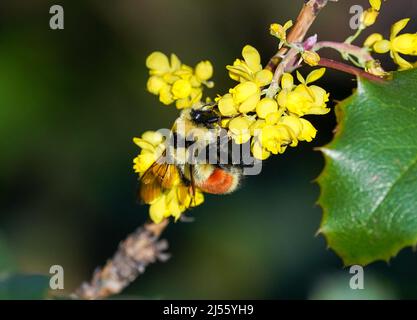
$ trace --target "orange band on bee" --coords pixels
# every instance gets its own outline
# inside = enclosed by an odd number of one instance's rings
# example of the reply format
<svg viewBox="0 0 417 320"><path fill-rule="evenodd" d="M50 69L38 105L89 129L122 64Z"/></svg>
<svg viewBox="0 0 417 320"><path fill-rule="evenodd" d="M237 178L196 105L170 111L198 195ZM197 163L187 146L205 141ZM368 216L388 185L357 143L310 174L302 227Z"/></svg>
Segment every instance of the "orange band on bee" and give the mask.
<svg viewBox="0 0 417 320"><path fill-rule="evenodd" d="M232 192L236 188L237 184L234 177L226 171L218 168L216 168L213 172L209 177L209 178L199 185L198 186L202 191L213 194L224 194Z"/></svg>

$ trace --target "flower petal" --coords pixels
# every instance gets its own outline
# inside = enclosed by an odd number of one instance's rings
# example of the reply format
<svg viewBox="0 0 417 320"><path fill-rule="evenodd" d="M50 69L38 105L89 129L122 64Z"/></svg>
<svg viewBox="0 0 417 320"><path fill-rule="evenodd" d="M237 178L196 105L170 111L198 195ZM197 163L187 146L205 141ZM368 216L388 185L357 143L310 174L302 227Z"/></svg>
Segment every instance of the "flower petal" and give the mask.
<svg viewBox="0 0 417 320"><path fill-rule="evenodd" d="M395 23L391 28L391 32L390 39L392 40L397 36L400 31L404 29L410 20L410 18L407 18L400 20Z"/></svg>
<svg viewBox="0 0 417 320"><path fill-rule="evenodd" d="M326 72L326 68L319 68L321 69L316 69L311 72L307 77L306 82L306 84L314 82L321 78L325 73Z"/></svg>
<svg viewBox="0 0 417 320"><path fill-rule="evenodd" d="M260 71L262 69L259 52L253 47L249 45L247 45L243 48L242 53L242 57L243 55L244 59L251 71L255 73L256 72Z"/></svg>

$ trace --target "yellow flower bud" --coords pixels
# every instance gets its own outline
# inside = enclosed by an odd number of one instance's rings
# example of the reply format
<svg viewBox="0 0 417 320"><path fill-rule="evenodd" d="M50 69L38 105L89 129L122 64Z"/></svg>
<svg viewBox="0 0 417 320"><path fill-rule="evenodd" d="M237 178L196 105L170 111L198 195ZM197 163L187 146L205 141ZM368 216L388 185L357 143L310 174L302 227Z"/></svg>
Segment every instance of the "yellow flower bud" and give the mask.
<svg viewBox="0 0 417 320"><path fill-rule="evenodd" d="M146 66L152 71L150 71L152 75L162 75L162 74L170 71L170 64L167 56L164 54L160 52L157 51L152 53L147 57L146 62Z"/></svg>
<svg viewBox="0 0 417 320"><path fill-rule="evenodd" d="M172 93L175 99L180 99L188 97L190 95L192 87L189 81L181 79L175 82L172 87Z"/></svg>
<svg viewBox="0 0 417 320"><path fill-rule="evenodd" d="M259 141L255 141L252 143L251 150L253 155L256 159L261 160L265 160L269 157L271 153L264 148L262 146L260 142Z"/></svg>
<svg viewBox="0 0 417 320"><path fill-rule="evenodd" d="M232 119L229 124L229 129L232 134L234 139L237 144L242 144L248 142L251 137L249 128L251 124L251 123L247 118L243 117L238 117L233 119Z"/></svg>
<svg viewBox="0 0 417 320"><path fill-rule="evenodd" d="M256 112L259 118L264 119L269 115L267 114L273 113L278 111L278 105L276 101L274 99L270 98L263 98L263 99L259 101L256 107Z"/></svg>
<svg viewBox="0 0 417 320"><path fill-rule="evenodd" d="M311 142L313 138L315 138L317 131L312 124L308 121L302 118L300 118L300 120L302 124L302 130L298 137L298 140L303 141Z"/></svg>
<svg viewBox="0 0 417 320"><path fill-rule="evenodd" d="M294 80L293 76L289 73L284 73L281 80L281 85L282 89L287 90L291 90L293 88L294 84Z"/></svg>
<svg viewBox="0 0 417 320"><path fill-rule="evenodd" d="M237 108L234 102L233 98L231 94L227 94L223 96L218 100L218 106L220 113L224 116L232 116L237 114L238 112Z"/></svg>
<svg viewBox="0 0 417 320"><path fill-rule="evenodd" d="M386 40L382 40L375 42L375 44L373 46L373 50L378 53L386 53L391 50L391 45L390 41Z"/></svg>
<svg viewBox="0 0 417 320"><path fill-rule="evenodd" d="M163 86L159 93L159 99L163 104L168 105L174 102L174 98L171 92L171 87L169 86Z"/></svg>
<svg viewBox="0 0 417 320"><path fill-rule="evenodd" d="M195 73L199 80L200 79L202 81L206 81L212 77L213 73L213 67L210 61L200 61L202 62L198 63L195 69Z"/></svg>
<svg viewBox="0 0 417 320"><path fill-rule="evenodd" d="M255 74L255 80L256 84L260 87L263 87L269 85L271 82L273 77L273 73L269 70L268 70L265 69L260 71Z"/></svg>
<svg viewBox="0 0 417 320"><path fill-rule="evenodd" d="M235 88L230 89L229 91L232 95L235 102L239 104L243 102L250 97L255 94L258 93L259 89L256 83L249 81L238 84Z"/></svg>
<svg viewBox="0 0 417 320"><path fill-rule="evenodd" d="M304 51L302 54L302 58L308 65L313 66L317 66L320 60L320 56L315 52L311 51Z"/></svg>
<svg viewBox="0 0 417 320"><path fill-rule="evenodd" d="M288 20L284 25L283 27L282 25L275 23L270 25L270 31L271 35L272 35L283 41L286 41L286 31L290 28L291 28L293 24L292 20Z"/></svg>
<svg viewBox="0 0 417 320"><path fill-rule="evenodd" d="M372 8L368 9L369 10L364 11L360 19L361 23L361 28L365 28L370 26L374 24L379 14L380 13L376 10Z"/></svg>
<svg viewBox="0 0 417 320"><path fill-rule="evenodd" d="M160 90L165 86L167 85L166 83L161 77L157 76L152 76L148 79L147 84L147 90L151 93L157 95L159 95Z"/></svg>

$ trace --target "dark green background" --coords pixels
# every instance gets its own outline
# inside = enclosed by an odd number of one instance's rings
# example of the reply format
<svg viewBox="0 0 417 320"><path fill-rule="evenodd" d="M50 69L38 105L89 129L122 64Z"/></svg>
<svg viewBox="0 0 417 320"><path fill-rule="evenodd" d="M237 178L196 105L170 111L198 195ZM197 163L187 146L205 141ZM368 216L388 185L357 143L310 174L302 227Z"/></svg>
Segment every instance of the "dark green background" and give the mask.
<svg viewBox="0 0 417 320"><path fill-rule="evenodd" d="M214 63L216 86L211 95L223 92L232 84L223 67L238 57L244 44L252 44L261 52L264 62L275 52L276 41L268 35L268 24L295 18L303 1L291 0L269 1L210 0L24 1L6 1L0 2L0 272L9 271L47 274L51 265L60 264L65 270L65 294L69 293L114 252L119 241L145 221L148 209L137 202L137 179L132 169L132 160L139 150L131 141L145 130L169 127L178 113L174 107L161 106L157 99L145 91L147 72L144 63L146 56L154 50L177 53L184 62L192 65L205 58ZM314 143L306 143L266 162L261 176L247 177L240 191L228 196L208 196L204 205L192 211L196 222L172 224L166 234L173 257L168 263L153 266L123 294L131 296L149 298L406 298L417 298L417 256L406 248L389 264L375 263L365 269L365 291L348 290L349 272L335 254L327 249L323 237L314 237L321 219L321 209L314 205L320 191L313 181L323 168L322 156L312 149L330 141L335 124L334 115L310 117L319 131ZM367 2L347 0L329 4L311 30L325 40L342 40L353 32L349 28L349 6ZM388 36L390 24L403 17L417 18L417 0L386 1L380 21L368 32L380 31ZM330 91L332 100L340 100L349 95L356 84L351 77L330 70L320 84ZM60 3L65 9L65 30L49 30L49 6ZM417 26L415 20L407 30L416 32ZM393 68L389 61L383 60L386 68Z"/></svg>

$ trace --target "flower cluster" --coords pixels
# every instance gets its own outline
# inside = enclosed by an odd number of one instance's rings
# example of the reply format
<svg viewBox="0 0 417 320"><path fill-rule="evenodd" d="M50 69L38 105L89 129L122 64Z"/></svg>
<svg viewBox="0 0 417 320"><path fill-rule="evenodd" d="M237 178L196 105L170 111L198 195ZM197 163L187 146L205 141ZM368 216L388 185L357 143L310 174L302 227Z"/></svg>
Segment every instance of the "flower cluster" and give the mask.
<svg viewBox="0 0 417 320"><path fill-rule="evenodd" d="M161 193L150 202L150 207L149 211L151 219L156 223L160 223L165 218L172 216L177 220L186 209L197 206L204 202L204 196L202 192L196 188L194 198L192 198L188 189L190 187L183 184L179 176L178 176L173 179L170 188L163 189ZM147 131L139 138L134 138L134 143L138 145L141 149L140 154L133 160L135 172L139 174L141 178L147 170L152 166L163 153L165 149L165 145L163 137L160 133L152 131Z"/></svg>
<svg viewBox="0 0 417 320"><path fill-rule="evenodd" d="M410 20L408 17L407 19L403 19L397 22L392 26L389 40L385 39L381 34L375 33L369 36L365 41L364 46L378 53L387 53L389 52L394 61L399 67L400 70L405 70L413 68L417 66L417 63L411 63L405 60L400 54L407 55L417 56L417 33L412 34L408 33L399 34L407 25Z"/></svg>
<svg viewBox="0 0 417 320"><path fill-rule="evenodd" d="M202 61L198 63L194 69L191 67L182 63L175 54L171 54L170 60L165 54L158 52L154 52L147 57L146 64L149 70L150 77L147 83L147 89L151 94L158 95L161 102L167 106L175 102L178 109L188 108L200 102L203 92L203 85L207 87L213 87L213 82L209 81L213 74L213 69L212 64L208 61Z"/></svg>
<svg viewBox="0 0 417 320"><path fill-rule="evenodd" d="M273 154L282 154L288 146L295 147L301 141L311 142L317 131L310 122L303 117L307 115L320 115L328 113L330 109L326 107L330 95L322 88L312 83L324 76L325 68L314 70L304 79L297 70L297 83L292 75L284 68L282 74L275 75L269 70L262 67L260 53L253 46L247 45L242 49L242 58L235 60L233 64L226 67L231 79L237 82L226 94L218 95L213 106L221 118L217 126L226 129L230 138L238 144L249 143L253 157L263 161ZM134 169L144 184L150 184L155 177L160 179L157 190L151 192L149 198L143 195L144 201L150 205L150 215L152 220L157 223L170 216L178 219L187 208L197 206L204 201L203 193L197 188L191 197L190 186L183 182L178 170L176 174L170 173L170 184L163 186L163 178L157 177L159 169L154 167L157 160L166 151L163 137L157 132L148 131L134 141L142 150L134 160ZM182 63L174 53L170 58L160 52L153 52L146 61L150 76L147 85L148 91L157 96L164 105L174 104L179 109L198 107L203 99L203 86L212 87L213 83L209 81L213 74L213 67L209 61L201 61L194 69ZM270 32L280 40L279 47L285 46L295 48L300 58L289 67L296 69L303 61L312 66L317 65L320 58L312 49L317 40L316 36L310 37L302 44L288 44L286 33L293 23L289 21L283 25L276 24L270 25ZM149 179L147 171L151 171Z"/></svg>
<svg viewBox="0 0 417 320"><path fill-rule="evenodd" d="M300 117L311 114L327 114L330 110L326 105L329 100L329 94L319 86L309 85L323 76L326 69L322 68L314 71L305 79L297 71L297 78L301 84L295 85L293 76L286 72L282 78L280 91L275 97L268 97L264 88L271 83L273 75L270 71L262 68L258 51L247 44L242 51L243 60L237 59L232 66L227 66L231 78L240 82L235 87L231 88L227 94L217 97L218 108L224 119L222 123L236 143L241 144L250 141L252 152L256 159L264 160L272 154L283 153L288 145L295 146L301 141L310 141L316 136L316 130L308 120Z"/></svg>
<svg viewBox="0 0 417 320"><path fill-rule="evenodd" d="M262 68L260 60L260 56L257 50L251 46L248 45L243 48L242 53L244 60L236 59L233 64L226 67L229 72L229 76L234 80L240 82L235 87L231 88L227 94L217 97L215 100L218 104L219 111L223 116L228 117L235 116L239 114L245 114L254 111L258 102L260 101L261 89L271 83L273 75L271 71Z"/></svg>

